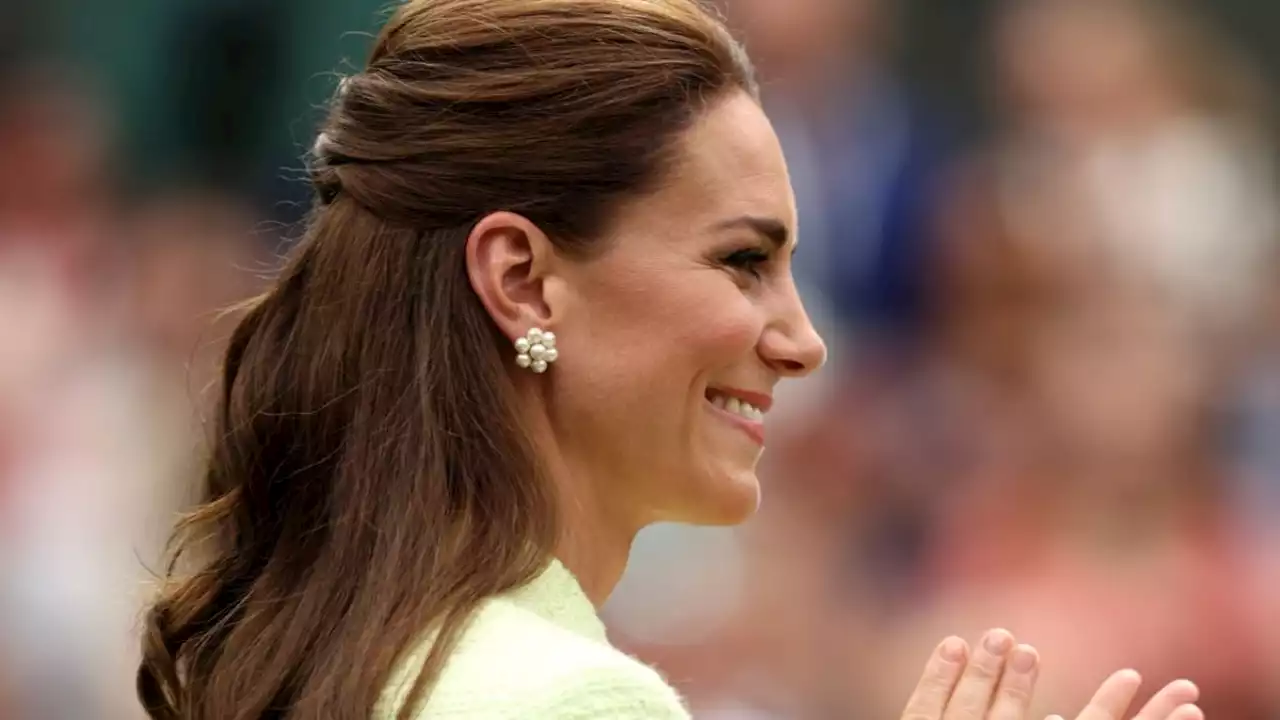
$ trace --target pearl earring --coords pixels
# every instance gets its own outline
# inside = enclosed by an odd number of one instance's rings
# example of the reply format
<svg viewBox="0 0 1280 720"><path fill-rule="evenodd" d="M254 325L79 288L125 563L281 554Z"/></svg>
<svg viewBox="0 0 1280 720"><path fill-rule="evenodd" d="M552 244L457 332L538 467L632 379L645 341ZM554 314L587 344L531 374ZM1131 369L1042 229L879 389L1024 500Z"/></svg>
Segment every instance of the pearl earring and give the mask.
<svg viewBox="0 0 1280 720"><path fill-rule="evenodd" d="M527 332L526 336L518 338L513 342L517 352L516 363L522 368L526 368L540 374L546 372L550 364L555 362L558 358L558 351L555 346L556 340L554 333L536 328L532 328Z"/></svg>

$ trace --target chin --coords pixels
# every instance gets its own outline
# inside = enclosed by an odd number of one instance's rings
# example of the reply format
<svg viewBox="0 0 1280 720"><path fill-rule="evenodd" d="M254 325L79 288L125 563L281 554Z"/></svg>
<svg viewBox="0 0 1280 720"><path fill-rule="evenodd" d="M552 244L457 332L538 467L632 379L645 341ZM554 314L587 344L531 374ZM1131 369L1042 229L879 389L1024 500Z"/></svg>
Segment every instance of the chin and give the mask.
<svg viewBox="0 0 1280 720"><path fill-rule="evenodd" d="M694 496L686 498L679 522L687 524L710 526L730 526L740 524L751 518L758 510L761 499L761 488L755 469L720 474L713 478L701 478L694 484L700 491Z"/></svg>

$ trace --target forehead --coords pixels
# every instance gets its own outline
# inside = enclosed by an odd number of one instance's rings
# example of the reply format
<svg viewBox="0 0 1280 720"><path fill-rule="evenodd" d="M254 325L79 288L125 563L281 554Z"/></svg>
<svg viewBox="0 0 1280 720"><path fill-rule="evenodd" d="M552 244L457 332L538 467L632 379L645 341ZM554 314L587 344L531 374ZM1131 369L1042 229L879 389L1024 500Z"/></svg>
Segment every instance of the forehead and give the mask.
<svg viewBox="0 0 1280 720"><path fill-rule="evenodd" d="M714 105L681 137L677 163L662 188L632 207L632 219L645 222L649 227L666 226L679 231L663 235L675 239L733 218L746 215L776 218L785 223L794 237L796 221L795 203L780 143L766 115L750 96L738 93Z"/></svg>

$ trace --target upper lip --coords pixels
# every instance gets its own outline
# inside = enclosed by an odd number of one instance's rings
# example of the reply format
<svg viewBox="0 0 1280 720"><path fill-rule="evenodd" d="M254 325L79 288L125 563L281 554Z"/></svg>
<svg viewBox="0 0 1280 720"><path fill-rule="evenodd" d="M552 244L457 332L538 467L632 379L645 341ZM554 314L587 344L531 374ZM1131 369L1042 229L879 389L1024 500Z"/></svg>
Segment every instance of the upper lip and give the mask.
<svg viewBox="0 0 1280 720"><path fill-rule="evenodd" d="M763 413L767 413L770 409L773 403L773 398L769 394L737 388L727 387L710 387L709 391L715 393L735 398L742 402L746 402Z"/></svg>

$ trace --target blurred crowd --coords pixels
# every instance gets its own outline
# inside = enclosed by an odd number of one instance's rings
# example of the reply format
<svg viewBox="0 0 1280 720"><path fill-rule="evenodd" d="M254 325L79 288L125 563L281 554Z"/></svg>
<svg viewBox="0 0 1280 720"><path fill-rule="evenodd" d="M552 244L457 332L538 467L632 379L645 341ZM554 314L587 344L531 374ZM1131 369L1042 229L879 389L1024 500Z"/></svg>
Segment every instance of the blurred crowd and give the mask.
<svg viewBox="0 0 1280 720"><path fill-rule="evenodd" d="M1280 197L1272 84L1241 42L1173 0L1005 0L985 9L977 70L986 123L975 133L900 70L901 3L890 0L724 0L725 11L762 68L765 103L786 148L802 220L796 278L833 354L820 378L782 391L771 421L762 513L742 529L655 528L644 533L605 617L618 644L657 665L687 696L698 720L878 720L897 716L927 654L942 636L1004 626L1042 651L1039 705L1070 715L1111 669L1135 665L1152 686L1185 675L1197 680L1214 720L1280 719ZM192 501L220 345L237 318L223 309L261 290L309 195L299 172L312 110L360 45L343 30L372 29L381 2L303 3L176 2L161 23L159 5L133 0L120 6L151 40L151 51L100 64L68 53L0 52L0 409L0 718L134 718L135 620L174 517ZM243 92L245 72L290 101Z"/></svg>

